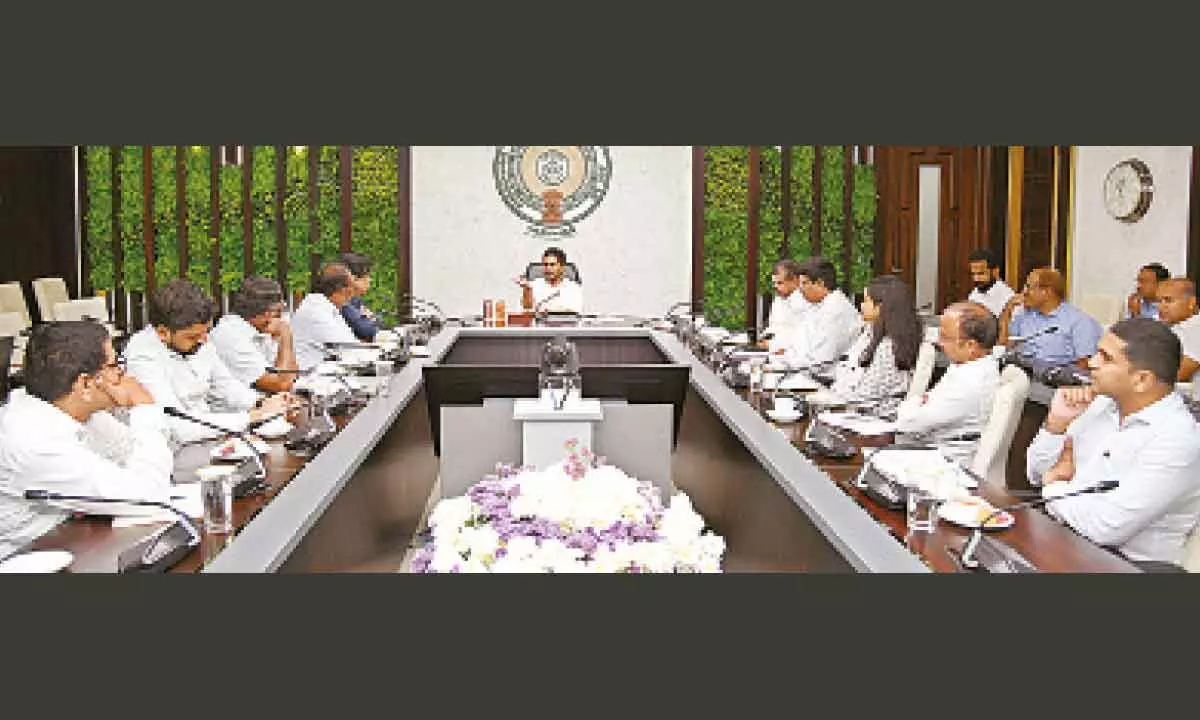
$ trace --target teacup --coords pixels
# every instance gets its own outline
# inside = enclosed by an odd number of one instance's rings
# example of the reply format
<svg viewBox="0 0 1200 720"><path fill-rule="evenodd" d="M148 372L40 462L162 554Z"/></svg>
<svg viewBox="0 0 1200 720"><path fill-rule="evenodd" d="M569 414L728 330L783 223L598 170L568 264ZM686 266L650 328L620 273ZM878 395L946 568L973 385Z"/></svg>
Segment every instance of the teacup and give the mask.
<svg viewBox="0 0 1200 720"><path fill-rule="evenodd" d="M777 414L787 416L795 415L797 412L796 398L789 396L777 396L774 400L774 412Z"/></svg>

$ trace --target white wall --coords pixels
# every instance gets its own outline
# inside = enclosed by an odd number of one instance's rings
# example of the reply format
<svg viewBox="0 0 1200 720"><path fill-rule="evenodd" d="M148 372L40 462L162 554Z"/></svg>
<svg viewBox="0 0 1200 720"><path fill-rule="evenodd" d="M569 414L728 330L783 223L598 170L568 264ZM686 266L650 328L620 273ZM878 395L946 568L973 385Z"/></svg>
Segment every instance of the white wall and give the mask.
<svg viewBox="0 0 1200 720"><path fill-rule="evenodd" d="M1070 302L1079 303L1088 294L1115 295L1123 299L1132 291L1138 268L1150 262L1162 262L1173 275L1185 275L1189 209L1191 146L1078 146L1076 151L1069 287ZM1105 209L1103 201L1103 180L1114 164L1133 156L1147 163L1153 177L1154 194L1146 215L1136 223L1125 223L1112 218Z"/></svg>
<svg viewBox="0 0 1200 720"><path fill-rule="evenodd" d="M510 310L519 309L520 293L512 278L523 272L527 262L539 260L544 247L557 243L578 267L583 278L585 312L645 315L663 314L672 303L689 298L691 254L691 148L687 146L611 146L612 177L608 193L593 213L577 224L575 235L556 241L526 234L526 223L504 205L494 185L492 170L495 146L461 147L415 147L412 153L413 294L436 301L452 317L480 313L483 298L504 298Z"/></svg>

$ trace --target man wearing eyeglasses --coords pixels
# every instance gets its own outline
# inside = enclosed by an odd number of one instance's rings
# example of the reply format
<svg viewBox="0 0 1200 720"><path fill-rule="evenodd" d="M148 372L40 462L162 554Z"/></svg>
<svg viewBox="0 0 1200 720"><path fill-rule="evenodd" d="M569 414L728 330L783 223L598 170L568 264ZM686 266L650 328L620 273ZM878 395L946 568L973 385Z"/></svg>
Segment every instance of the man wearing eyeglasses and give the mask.
<svg viewBox="0 0 1200 720"><path fill-rule="evenodd" d="M583 313L582 287L579 283L564 276L567 262L565 252L555 246L544 250L542 261L543 277L530 281L523 277L513 278L522 289L522 308L539 312L564 312Z"/></svg>
<svg viewBox="0 0 1200 720"><path fill-rule="evenodd" d="M209 338L219 357L236 379L243 384L269 393L290 391L296 378L296 373L270 373L267 368L296 371L298 367L294 349L291 327L282 317L284 303L278 283L267 278L253 276L245 278L240 289L230 298L230 312L222 317L210 333Z"/></svg>
<svg viewBox="0 0 1200 720"><path fill-rule="evenodd" d="M46 323L35 328L29 338L24 387L13 391L7 404L0 406L0 559L12 553L64 520L68 512L59 505L25 500L22 493L30 488L58 493L169 502L173 455L167 440L167 425L163 414L145 387L125 372L114 352L108 332L101 324L88 321ZM72 509L106 515L145 514L154 510L133 505L70 503ZM122 423L108 411L118 408L127 409L128 424Z"/></svg>
<svg viewBox="0 0 1200 720"><path fill-rule="evenodd" d="M1096 351L1103 329L1098 321L1064 300L1065 282L1062 274L1053 268L1041 267L1030 271L1022 293L1014 296L1006 305L999 318L1000 335L999 344L1005 345L1012 341L1021 343L1020 354L1036 364L1048 367L1074 365L1086 369L1090 358ZM1023 305L1024 311L1014 316L1015 307Z"/></svg>

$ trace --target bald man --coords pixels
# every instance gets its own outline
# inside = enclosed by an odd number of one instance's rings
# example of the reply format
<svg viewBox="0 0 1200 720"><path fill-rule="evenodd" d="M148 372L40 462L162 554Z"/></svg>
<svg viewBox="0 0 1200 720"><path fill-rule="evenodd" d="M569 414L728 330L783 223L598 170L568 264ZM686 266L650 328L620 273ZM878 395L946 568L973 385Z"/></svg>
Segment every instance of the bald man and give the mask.
<svg viewBox="0 0 1200 720"><path fill-rule="evenodd" d="M1181 363L1178 372L1177 382L1190 382L1200 366L1200 321L1194 283L1189 278L1178 277L1158 282L1157 290L1159 319L1170 327L1179 339L1182 347Z"/></svg>
<svg viewBox="0 0 1200 720"><path fill-rule="evenodd" d="M1021 342L1019 353L1039 365L1048 366L1074 365L1087 369L1088 360L1096 351L1103 329L1098 321L1064 300L1065 281L1061 273L1050 267L1041 267L1030 271L1022 292L1010 300L999 316L1000 343ZM1013 317L1014 309L1019 303L1025 310ZM1020 342L1016 338L1030 338Z"/></svg>
<svg viewBox="0 0 1200 720"><path fill-rule="evenodd" d="M352 329L346 322L340 310L355 294L352 275L347 265L339 262L326 262L313 282L313 291L305 297L292 316L293 340L297 364L301 370L309 370L325 358L325 343L340 343L355 344L359 342Z"/></svg>

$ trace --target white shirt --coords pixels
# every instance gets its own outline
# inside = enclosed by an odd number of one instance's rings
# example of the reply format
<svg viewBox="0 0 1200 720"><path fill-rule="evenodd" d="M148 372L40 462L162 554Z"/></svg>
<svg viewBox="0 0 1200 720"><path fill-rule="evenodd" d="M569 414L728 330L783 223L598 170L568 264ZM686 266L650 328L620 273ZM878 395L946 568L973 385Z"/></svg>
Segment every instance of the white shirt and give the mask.
<svg viewBox="0 0 1200 720"><path fill-rule="evenodd" d="M918 433L931 436L935 441L971 433L982 433L990 416L995 393L999 384L1000 374L995 358L989 355L963 363L952 363L938 382L926 394L926 401L922 404L919 397L904 401L897 407L897 432Z"/></svg>
<svg viewBox="0 0 1200 720"><path fill-rule="evenodd" d="M777 295L773 298L768 320L768 324L764 332L772 333L778 342L800 328L804 313L815 307L805 299L798 289L785 298Z"/></svg>
<svg viewBox="0 0 1200 720"><path fill-rule="evenodd" d="M966 300L975 302L985 306L992 314L998 317L1007 303L1016 293L1002 280L997 279L990 289L985 294L974 287Z"/></svg>
<svg viewBox="0 0 1200 720"><path fill-rule="evenodd" d="M811 308L801 313L800 323L796 330L786 335L780 344L784 352L782 362L791 368L803 368L834 361L847 351L862 329L861 317L853 305L840 290L831 291L818 303L810 303Z"/></svg>
<svg viewBox="0 0 1200 720"><path fill-rule="evenodd" d="M318 293L309 293L303 300L293 314L291 322L294 347L299 369L307 371L325 359L326 352L325 343L360 343L347 323L346 323L339 310L325 295Z"/></svg>
<svg viewBox="0 0 1200 720"><path fill-rule="evenodd" d="M1181 564L1187 539L1200 517L1200 429L1177 393L1170 393L1163 399L1126 418L1122 426L1114 400L1100 395L1068 426L1065 434L1053 434L1042 427L1027 451L1027 474L1032 483L1041 484L1044 473L1058 460L1067 435L1072 438L1075 472L1071 481L1048 485L1042 493L1047 497L1093 485L1109 479L1121 483L1115 490L1063 499L1046 505L1048 511L1097 544L1114 547L1131 560L1148 560Z"/></svg>
<svg viewBox="0 0 1200 720"><path fill-rule="evenodd" d="M165 417L157 406L141 405L129 409L127 426L107 412L96 412L83 424L49 403L30 395L22 388L13 391L7 404L0 407L0 557L6 557L54 527L68 516L64 506L95 514L112 515L156 513L155 508L107 503L93 503L58 501L53 504L14 497L29 489L42 489L60 493L169 502L173 456L167 441Z"/></svg>
<svg viewBox="0 0 1200 720"><path fill-rule="evenodd" d="M191 356L185 357L167 347L159 338L153 326L146 326L131 337L125 349L128 370L150 393L159 407L174 407L230 430L244 430L249 422L249 410L260 397L256 391L236 379L220 359L212 343L205 343ZM170 417L168 424L175 438L181 443L219 437L221 432L178 418Z"/></svg>
<svg viewBox="0 0 1200 720"><path fill-rule="evenodd" d="M529 282L531 288L533 301L533 309L554 312L566 312L583 313L583 302L582 289L580 284L563 276L557 286L552 285L543 278L537 278ZM548 300L556 291L558 295Z"/></svg>
<svg viewBox="0 0 1200 720"><path fill-rule="evenodd" d="M240 382L250 387L272 366L278 351L278 346L274 338L257 330L239 315L231 313L223 316L209 334L209 341L215 348L219 357L233 376Z"/></svg>
<svg viewBox="0 0 1200 720"><path fill-rule="evenodd" d="M1182 355L1189 357L1200 363L1200 314L1196 314L1170 327L1180 340Z"/></svg>

